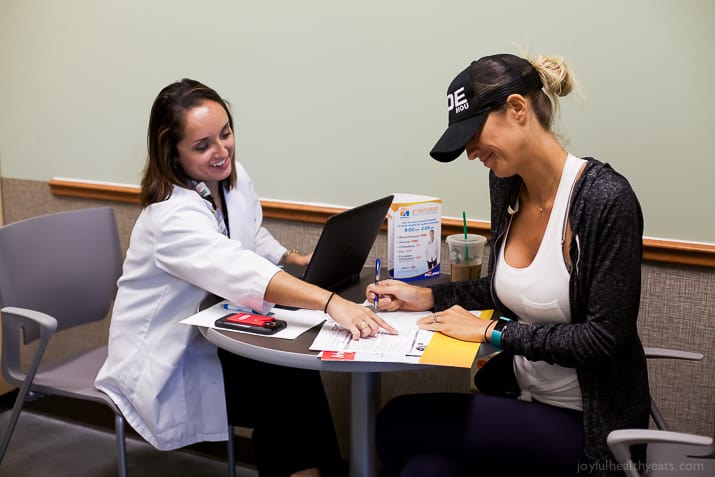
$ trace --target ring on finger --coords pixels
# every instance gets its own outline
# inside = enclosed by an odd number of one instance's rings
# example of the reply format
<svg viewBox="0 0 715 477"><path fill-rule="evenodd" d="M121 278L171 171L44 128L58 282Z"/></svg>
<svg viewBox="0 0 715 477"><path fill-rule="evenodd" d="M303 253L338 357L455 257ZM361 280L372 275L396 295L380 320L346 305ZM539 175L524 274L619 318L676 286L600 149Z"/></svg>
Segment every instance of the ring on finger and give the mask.
<svg viewBox="0 0 715 477"><path fill-rule="evenodd" d="M433 323L439 323L438 318L438 316L435 312L432 316L433 320Z"/></svg>
<svg viewBox="0 0 715 477"><path fill-rule="evenodd" d="M361 330L366 328L370 326L369 325L367 322L363 321L358 326Z"/></svg>

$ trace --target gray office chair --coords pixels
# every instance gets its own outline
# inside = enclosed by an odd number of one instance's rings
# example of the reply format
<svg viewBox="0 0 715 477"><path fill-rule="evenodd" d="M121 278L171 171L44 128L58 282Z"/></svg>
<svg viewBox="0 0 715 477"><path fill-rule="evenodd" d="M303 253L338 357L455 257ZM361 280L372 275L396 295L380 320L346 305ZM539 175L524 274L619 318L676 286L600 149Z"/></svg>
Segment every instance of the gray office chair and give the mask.
<svg viewBox="0 0 715 477"><path fill-rule="evenodd" d="M106 356L106 346L76 353L55 362L43 363L43 357L49 343L57 332L104 319L108 315L116 290L116 282L121 272L122 254L113 210L107 207L64 212L35 217L6 225L0 229L0 302L2 315L2 374L9 383L20 388L12 410L10 421L0 444L0 463L5 454L25 400L44 395L56 395L101 403L114 411L117 443L119 454L119 476L126 477L125 419L109 397L94 388L94 379ZM23 348L39 339L28 370L23 369L21 357Z"/></svg>
<svg viewBox="0 0 715 477"><path fill-rule="evenodd" d="M610 432L607 438L607 443L618 463L628 477L651 477L666 476L711 477L715 476L715 429L712 437L669 431L668 426L653 399L650 412L658 429L621 429ZM651 358L664 358L694 360L703 360L703 354L656 348L646 348L646 357ZM638 467L632 460L631 445L647 444L647 461Z"/></svg>
<svg viewBox="0 0 715 477"><path fill-rule="evenodd" d="M110 312L122 266L122 255L113 208L101 207L63 212L35 217L9 224L0 229L0 299L2 326L2 374L10 384L20 388L11 413L10 421L0 443L0 463L5 454L25 400L44 395L56 395L104 404L114 412L119 475L127 477L127 465L124 416L109 397L95 388L94 380L107 355L106 344L93 349L80 351L58 360L43 362L44 351L57 332L105 319ZM32 357L29 369L25 370L21 358L22 349L40 339L36 351L28 351ZM235 476L232 438L228 440L229 454L229 476Z"/></svg>
<svg viewBox="0 0 715 477"><path fill-rule="evenodd" d="M684 351L674 349L650 347L644 347L646 359L672 359L692 361L701 361L705 356L701 353ZM669 427L657 405L656 401L651 396L651 416L658 430L668 431Z"/></svg>

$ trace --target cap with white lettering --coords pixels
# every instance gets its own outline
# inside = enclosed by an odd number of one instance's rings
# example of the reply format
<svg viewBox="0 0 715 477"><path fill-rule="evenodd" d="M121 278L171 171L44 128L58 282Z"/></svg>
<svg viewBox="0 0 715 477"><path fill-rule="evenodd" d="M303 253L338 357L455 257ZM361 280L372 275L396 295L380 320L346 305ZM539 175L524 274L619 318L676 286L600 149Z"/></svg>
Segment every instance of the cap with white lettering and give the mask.
<svg viewBox="0 0 715 477"><path fill-rule="evenodd" d="M542 88L542 83L537 72L528 60L509 54L500 54L484 57L472 62L469 67L459 73L449 85L447 96L449 126L430 152L431 157L441 162L449 162L457 158L464 150L466 144L482 127L489 112L505 103L510 94L526 94Z"/></svg>

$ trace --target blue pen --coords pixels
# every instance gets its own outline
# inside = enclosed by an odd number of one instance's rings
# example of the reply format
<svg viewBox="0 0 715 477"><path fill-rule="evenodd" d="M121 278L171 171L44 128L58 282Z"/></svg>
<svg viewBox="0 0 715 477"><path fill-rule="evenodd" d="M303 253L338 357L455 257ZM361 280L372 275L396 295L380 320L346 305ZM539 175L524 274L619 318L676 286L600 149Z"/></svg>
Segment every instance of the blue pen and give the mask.
<svg viewBox="0 0 715 477"><path fill-rule="evenodd" d="M222 306L225 310L240 312L253 313L253 310L248 308L243 307L234 305L228 303L224 303Z"/></svg>
<svg viewBox="0 0 715 477"><path fill-rule="evenodd" d="M269 316L273 314L271 313L265 314L259 311L248 308L227 303L225 303L221 306L225 309L231 311L255 314Z"/></svg>
<svg viewBox="0 0 715 477"><path fill-rule="evenodd" d="M380 267L381 265L380 258L376 258L375 265L375 284L378 284L380 279ZM378 309L379 294L375 293L374 302L374 312L377 313Z"/></svg>

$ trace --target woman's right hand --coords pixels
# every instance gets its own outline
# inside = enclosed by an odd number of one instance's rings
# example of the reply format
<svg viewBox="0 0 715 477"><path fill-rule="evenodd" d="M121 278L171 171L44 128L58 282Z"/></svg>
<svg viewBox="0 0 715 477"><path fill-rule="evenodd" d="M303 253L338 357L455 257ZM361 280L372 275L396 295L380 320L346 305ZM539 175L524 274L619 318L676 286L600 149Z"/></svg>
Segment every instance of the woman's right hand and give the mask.
<svg viewBox="0 0 715 477"><path fill-rule="evenodd" d="M328 314L339 324L350 332L355 340L368 337L375 336L380 328L384 329L391 334L398 334L398 330L392 326L379 316L370 308L343 298L336 294L331 300L327 308Z"/></svg>
<svg viewBox="0 0 715 477"><path fill-rule="evenodd" d="M374 302L375 294L379 294L378 309L386 311L394 311L398 310L413 311L423 311L433 308L434 302L431 289L423 287L408 284L399 280L388 279L367 285L366 296L370 303Z"/></svg>
<svg viewBox="0 0 715 477"><path fill-rule="evenodd" d="M392 334L398 334L397 330L375 313L372 308L347 300L336 293L332 293L317 286L301 280L289 274L283 270L279 270L270 280L264 294L264 301L307 309L323 310L340 325L351 332L354 339L365 338L376 335L379 329L381 328Z"/></svg>

